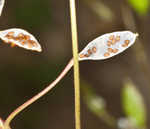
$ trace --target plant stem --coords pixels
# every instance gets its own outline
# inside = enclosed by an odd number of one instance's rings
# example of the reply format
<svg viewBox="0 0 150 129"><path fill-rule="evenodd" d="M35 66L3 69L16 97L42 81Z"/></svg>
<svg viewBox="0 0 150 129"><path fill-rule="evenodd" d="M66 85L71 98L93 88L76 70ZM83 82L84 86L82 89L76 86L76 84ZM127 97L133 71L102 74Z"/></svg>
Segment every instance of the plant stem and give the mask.
<svg viewBox="0 0 150 129"><path fill-rule="evenodd" d="M5 127L9 127L9 125L12 119L19 113L34 102L44 95L48 92L54 87L55 87L58 82L62 79L71 68L73 65L73 60L72 58L65 68L55 80L43 90L39 93L27 101L22 105L20 106L10 114L7 118L5 122Z"/></svg>
<svg viewBox="0 0 150 129"><path fill-rule="evenodd" d="M77 129L81 129L80 116L80 90L79 75L79 68L78 53L78 43L77 30L76 15L76 11L75 0L70 0L70 8L71 22L72 38L72 47L73 51L74 67L74 80L75 96L75 128Z"/></svg>

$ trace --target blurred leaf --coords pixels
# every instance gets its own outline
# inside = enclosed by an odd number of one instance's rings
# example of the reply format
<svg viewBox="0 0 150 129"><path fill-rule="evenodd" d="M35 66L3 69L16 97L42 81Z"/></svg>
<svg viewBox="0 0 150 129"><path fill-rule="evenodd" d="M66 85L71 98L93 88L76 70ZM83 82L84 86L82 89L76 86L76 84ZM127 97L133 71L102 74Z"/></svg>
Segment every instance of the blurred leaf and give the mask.
<svg viewBox="0 0 150 129"><path fill-rule="evenodd" d="M140 127L141 128L145 127L146 123L146 111L143 99L141 95L137 89L135 88L134 84L130 81L126 81L124 85L124 87L122 93L122 102L124 111L127 116L136 127Z"/></svg>
<svg viewBox="0 0 150 129"><path fill-rule="evenodd" d="M5 2L5 0L0 0L0 17L2 13L2 12Z"/></svg>
<svg viewBox="0 0 150 129"><path fill-rule="evenodd" d="M106 107L104 99L101 96L97 95L88 83L84 81L85 82L81 81L81 89L84 94L84 101L86 104L89 110L95 115L101 119L108 125L112 127L116 127L116 121L107 111L105 105Z"/></svg>
<svg viewBox="0 0 150 129"><path fill-rule="evenodd" d="M148 13L150 2L149 4L149 0L128 0L129 3L138 14L142 15L146 15Z"/></svg>
<svg viewBox="0 0 150 129"><path fill-rule="evenodd" d="M84 94L84 98L85 102L90 110L91 111L96 114L102 111L103 111L103 110L105 107L105 103L103 99L104 98L100 98L102 97L96 95L91 87L88 86L90 85L84 82L81 83L82 87L82 90Z"/></svg>
<svg viewBox="0 0 150 129"><path fill-rule="evenodd" d="M114 15L111 9L101 1L97 0L84 0L85 3L91 8L93 12L97 14L99 18L101 18L106 21L109 22L113 20L115 16Z"/></svg>

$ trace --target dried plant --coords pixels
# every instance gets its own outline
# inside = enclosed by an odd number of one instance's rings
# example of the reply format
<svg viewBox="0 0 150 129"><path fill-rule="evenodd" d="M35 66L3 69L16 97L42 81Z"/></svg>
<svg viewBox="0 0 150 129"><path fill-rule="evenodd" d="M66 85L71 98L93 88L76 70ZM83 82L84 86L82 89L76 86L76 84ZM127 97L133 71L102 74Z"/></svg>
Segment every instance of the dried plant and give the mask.
<svg viewBox="0 0 150 129"><path fill-rule="evenodd" d="M78 54L77 53L77 57L79 61L86 60L102 60L107 59L116 55L122 52L131 46L135 41L138 34L135 34L129 31L117 31L119 32L108 33L101 36L92 41ZM0 31L0 38L5 42L11 44L11 46L17 46L30 50L41 52L43 50L42 49L35 37L26 31L22 29L14 28L10 29L6 30ZM54 87L65 75L72 67L74 65L74 61L72 58L65 68L57 78L49 85L43 90L32 98L30 99L22 105L20 106L9 115L5 121L4 122L1 118L0 121L0 129L10 129L10 123L13 118L24 109L37 100L44 95ZM0 15L2 12L5 1L4 0L0 0ZM72 24L72 34L77 32L73 30L76 29L76 26L73 26L75 23ZM76 15L73 13L71 13L71 19L73 19L72 15ZM77 128L78 129L80 128L80 123L78 123L79 125ZM76 4L71 2L70 2L72 4ZM74 37L73 40L74 42ZM79 114L78 112L77 115Z"/></svg>

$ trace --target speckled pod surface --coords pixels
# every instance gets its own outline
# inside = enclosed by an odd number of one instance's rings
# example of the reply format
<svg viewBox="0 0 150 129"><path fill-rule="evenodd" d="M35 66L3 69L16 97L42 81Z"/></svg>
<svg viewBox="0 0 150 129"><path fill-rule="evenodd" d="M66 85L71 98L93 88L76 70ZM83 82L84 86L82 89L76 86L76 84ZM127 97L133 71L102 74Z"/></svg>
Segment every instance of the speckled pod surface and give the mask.
<svg viewBox="0 0 150 129"><path fill-rule="evenodd" d="M95 39L88 44L79 54L79 60L101 60L109 58L114 56L122 52L131 46L135 41L138 34L133 33L130 31L117 31L119 32L108 33L101 36Z"/></svg>
<svg viewBox="0 0 150 129"><path fill-rule="evenodd" d="M14 28L13 29L3 30L5 31L0 31L0 37L4 42L12 44L10 45L13 46L18 46L26 49L40 52L42 51L41 47L39 43L35 38L33 35L26 31L22 29Z"/></svg>

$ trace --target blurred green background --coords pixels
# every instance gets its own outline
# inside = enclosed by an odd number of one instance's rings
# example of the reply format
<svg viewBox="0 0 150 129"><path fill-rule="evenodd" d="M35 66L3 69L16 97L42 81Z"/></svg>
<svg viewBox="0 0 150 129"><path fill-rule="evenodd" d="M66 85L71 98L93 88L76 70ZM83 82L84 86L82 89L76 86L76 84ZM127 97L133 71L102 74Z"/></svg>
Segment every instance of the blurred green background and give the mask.
<svg viewBox="0 0 150 129"><path fill-rule="evenodd" d="M12 28L21 28L26 30L33 34L39 41L43 49L43 53L28 51L18 47L12 48L7 44L0 41L0 100L0 116L4 119L16 108L31 97L36 94L44 88L59 75L72 56L69 4L69 0L6 0L2 16L0 18L0 24L1 30ZM117 120L126 116L125 110L122 106L122 90L126 77L130 78L133 81L141 95L147 109L150 109L150 48L150 28L150 21L149 0L77 0L77 14L79 43L79 51L83 49L91 40L105 33L123 30L130 30L134 32L138 32L140 36L133 47L122 53L110 59L102 61L85 61L80 63L80 73L81 81L85 81L84 85L90 85L96 94L104 99L107 106L107 111ZM65 77L53 90L26 109L13 120L11 125L12 129L74 129L74 99L73 76L73 70L71 70ZM109 124L98 117L89 110L84 99L85 94L81 91L81 107L82 129L104 129L117 128L109 126ZM146 114L147 116L147 123L149 123L150 112L148 110ZM146 124L147 129L150 125Z"/></svg>

